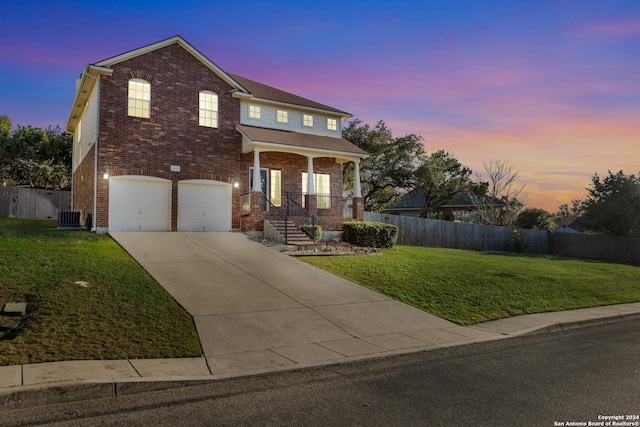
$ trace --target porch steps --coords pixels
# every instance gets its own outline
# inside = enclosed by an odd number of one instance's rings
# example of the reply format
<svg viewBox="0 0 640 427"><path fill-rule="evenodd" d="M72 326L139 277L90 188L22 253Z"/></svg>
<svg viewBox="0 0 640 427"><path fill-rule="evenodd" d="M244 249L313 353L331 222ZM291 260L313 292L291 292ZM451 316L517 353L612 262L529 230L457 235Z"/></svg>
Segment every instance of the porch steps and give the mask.
<svg viewBox="0 0 640 427"><path fill-rule="evenodd" d="M287 240L285 243L289 245L304 246L314 245L315 244L312 239L297 226L293 221L289 220L287 224L288 231L287 232ZM268 221L275 227L284 239L285 233L285 220L279 220L269 219Z"/></svg>

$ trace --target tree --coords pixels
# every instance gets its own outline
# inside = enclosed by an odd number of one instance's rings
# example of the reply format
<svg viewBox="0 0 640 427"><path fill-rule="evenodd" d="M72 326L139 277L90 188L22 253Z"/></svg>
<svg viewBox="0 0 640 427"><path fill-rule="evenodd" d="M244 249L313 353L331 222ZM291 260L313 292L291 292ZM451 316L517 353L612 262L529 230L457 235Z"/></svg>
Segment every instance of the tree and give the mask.
<svg viewBox="0 0 640 427"><path fill-rule="evenodd" d="M72 151L72 137L64 133L59 126L44 129L28 126L19 126L11 133L11 120L6 116L0 116L0 180L11 185L28 185L35 188L66 189L70 187Z"/></svg>
<svg viewBox="0 0 640 427"><path fill-rule="evenodd" d="M595 231L612 233L621 236L640 231L640 175L625 175L622 170L615 174L610 171L608 176L602 178L596 173L592 178L592 182L588 192L588 196L585 202L585 215L590 222L589 226Z"/></svg>
<svg viewBox="0 0 640 427"><path fill-rule="evenodd" d="M571 207L568 206L568 204L563 204L559 206L559 210L556 214L558 225L569 225L575 221L584 214L585 208L584 201L579 199L575 199L571 201Z"/></svg>
<svg viewBox="0 0 640 427"><path fill-rule="evenodd" d="M397 201L403 193L409 191L414 187L415 177L414 171L417 163L422 156L424 151L421 142L422 138L414 134L394 138L390 129L386 125L381 119L373 128L357 119L350 121L343 131L343 137L369 153L369 157L360 161L360 170L361 188L365 210L376 212ZM344 174L344 187L346 191L352 191L354 178L353 163L345 163Z"/></svg>
<svg viewBox="0 0 640 427"><path fill-rule="evenodd" d="M425 194L425 204L419 216L425 218L428 216L435 202L449 203L459 193L469 188L470 182L471 170L463 165L451 154L443 150L439 150L424 158L416 170L416 176L415 191L419 191Z"/></svg>
<svg viewBox="0 0 640 427"><path fill-rule="evenodd" d="M519 212L524 206L524 200L526 197L523 192L525 186L518 183L519 175L517 171L514 171L512 166L503 161L495 160L488 163L483 163L484 173L477 175L476 182L487 182L487 191L485 197L475 197L474 202L477 208L477 218L478 222L490 225L508 226L513 224Z"/></svg>
<svg viewBox="0 0 640 427"><path fill-rule="evenodd" d="M539 230L547 230L551 231L557 228L557 223L556 218L554 215L543 209L537 208L528 208L518 214L515 221L515 226L521 228Z"/></svg>

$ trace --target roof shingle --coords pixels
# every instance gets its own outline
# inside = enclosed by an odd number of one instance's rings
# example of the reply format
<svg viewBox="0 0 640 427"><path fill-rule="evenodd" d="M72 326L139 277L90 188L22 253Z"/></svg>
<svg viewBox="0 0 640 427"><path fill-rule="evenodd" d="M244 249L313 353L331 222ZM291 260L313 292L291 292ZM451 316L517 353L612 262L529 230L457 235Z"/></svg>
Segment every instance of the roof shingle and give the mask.
<svg viewBox="0 0 640 427"><path fill-rule="evenodd" d="M351 116L350 114L341 110L292 94L281 90L252 80L241 76L230 73L226 73L232 78L256 97L279 102L329 111L345 116Z"/></svg>
<svg viewBox="0 0 640 427"><path fill-rule="evenodd" d="M253 141L286 145L327 150L359 155L368 155L365 151L343 138L338 138L287 131L270 129L244 125L236 125L237 129Z"/></svg>

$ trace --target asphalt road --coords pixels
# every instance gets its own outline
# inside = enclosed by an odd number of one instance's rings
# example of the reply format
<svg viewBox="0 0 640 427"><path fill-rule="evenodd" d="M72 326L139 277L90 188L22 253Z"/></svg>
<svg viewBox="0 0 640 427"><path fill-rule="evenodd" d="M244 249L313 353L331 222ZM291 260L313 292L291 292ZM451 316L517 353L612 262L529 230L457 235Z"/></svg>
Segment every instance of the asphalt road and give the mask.
<svg viewBox="0 0 640 427"><path fill-rule="evenodd" d="M0 426L60 425L69 426L215 426L238 425L337 426L544 426L577 425L613 421L610 425L640 425L640 349L640 319L546 334L491 342L359 363L220 382L199 386L18 410L0 410ZM627 420L613 420L612 416L629 416Z"/></svg>

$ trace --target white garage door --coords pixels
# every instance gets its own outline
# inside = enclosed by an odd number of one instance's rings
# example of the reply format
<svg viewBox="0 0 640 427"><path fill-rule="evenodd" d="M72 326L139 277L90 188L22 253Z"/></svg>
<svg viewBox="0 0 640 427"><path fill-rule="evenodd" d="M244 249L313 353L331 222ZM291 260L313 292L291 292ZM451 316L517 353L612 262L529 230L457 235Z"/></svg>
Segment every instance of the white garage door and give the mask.
<svg viewBox="0 0 640 427"><path fill-rule="evenodd" d="M109 178L109 231L171 231L171 181L159 178L143 176L117 176Z"/></svg>
<svg viewBox="0 0 640 427"><path fill-rule="evenodd" d="M230 184L218 181L208 180L183 180L178 183L178 231L229 231L231 227L231 198L232 190Z"/></svg>

